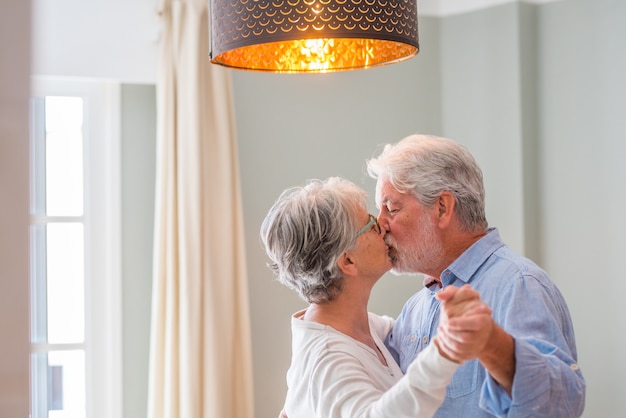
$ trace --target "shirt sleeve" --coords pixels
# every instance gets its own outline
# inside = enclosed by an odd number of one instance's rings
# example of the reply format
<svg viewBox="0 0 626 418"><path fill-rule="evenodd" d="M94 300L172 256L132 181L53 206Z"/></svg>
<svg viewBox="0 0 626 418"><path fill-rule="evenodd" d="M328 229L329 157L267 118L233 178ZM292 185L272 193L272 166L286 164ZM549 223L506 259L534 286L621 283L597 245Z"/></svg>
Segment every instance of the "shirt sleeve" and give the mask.
<svg viewBox="0 0 626 418"><path fill-rule="evenodd" d="M436 346L432 345L418 356L401 379L387 391L381 391L376 389L358 361L340 352L330 353L321 360L311 379L311 388L313 392L313 403L315 410L315 416L337 418L341 417L368 418L431 418L443 401L446 387L459 365L447 360L438 353Z"/></svg>
<svg viewBox="0 0 626 418"><path fill-rule="evenodd" d="M555 287L548 286L532 277L524 277L524 279L515 281L508 291L509 295L501 299L508 302L502 305L500 317L504 318L503 328L512 335L515 341L516 367L511 398L494 379L488 376L482 387L480 407L497 416L518 417L581 417L584 408L585 390L585 382L576 360L576 353L572 323L564 299Z"/></svg>

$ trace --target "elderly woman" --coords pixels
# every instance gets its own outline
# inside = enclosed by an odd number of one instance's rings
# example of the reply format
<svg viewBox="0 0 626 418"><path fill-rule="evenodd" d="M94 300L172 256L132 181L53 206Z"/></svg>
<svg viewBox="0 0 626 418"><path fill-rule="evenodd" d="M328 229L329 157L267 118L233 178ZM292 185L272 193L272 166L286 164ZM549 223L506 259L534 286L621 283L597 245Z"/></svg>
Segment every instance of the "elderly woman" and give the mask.
<svg viewBox="0 0 626 418"><path fill-rule="evenodd" d="M261 227L261 239L271 262L270 266L280 282L294 290L310 304L308 308L294 314L292 318L292 362L287 374L288 392L283 413L292 418L323 417L431 417L444 399L446 385L450 382L458 363L444 356L438 348L437 338L417 357L404 376L383 342L393 323L392 318L378 316L366 311L371 290L380 277L392 267L377 218L367 213L367 193L349 181L334 177L324 181L312 180L303 187L294 187L283 192L268 213ZM470 289L457 311L464 312L474 325L491 312ZM453 318L462 321L465 317Z"/></svg>

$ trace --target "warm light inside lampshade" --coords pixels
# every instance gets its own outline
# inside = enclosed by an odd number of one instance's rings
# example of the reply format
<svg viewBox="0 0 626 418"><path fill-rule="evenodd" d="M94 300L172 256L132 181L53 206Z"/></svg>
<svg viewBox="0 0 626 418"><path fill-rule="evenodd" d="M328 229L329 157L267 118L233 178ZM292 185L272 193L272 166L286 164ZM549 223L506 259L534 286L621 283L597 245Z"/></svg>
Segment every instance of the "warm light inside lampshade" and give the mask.
<svg viewBox="0 0 626 418"><path fill-rule="evenodd" d="M416 0L210 0L211 9L211 62L233 68L261 71L284 72L319 72L361 69L405 60L417 54L419 50Z"/></svg>

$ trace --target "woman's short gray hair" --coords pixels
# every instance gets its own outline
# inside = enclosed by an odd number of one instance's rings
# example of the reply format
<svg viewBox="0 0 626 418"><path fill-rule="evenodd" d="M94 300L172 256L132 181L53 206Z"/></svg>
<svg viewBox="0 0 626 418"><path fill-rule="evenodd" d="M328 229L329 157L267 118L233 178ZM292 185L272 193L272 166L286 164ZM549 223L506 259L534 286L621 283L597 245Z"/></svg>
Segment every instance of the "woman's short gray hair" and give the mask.
<svg viewBox="0 0 626 418"><path fill-rule="evenodd" d="M442 192L448 191L454 195L456 202L456 212L463 228L468 231L479 229L486 229L488 225L485 213L485 193L482 172L475 159L465 147L449 139L430 135L411 135L394 144L387 144L379 157L367 160L367 170L371 177L388 180L397 191L403 193L412 193L423 206L430 207L434 204Z"/></svg>
<svg viewBox="0 0 626 418"><path fill-rule="evenodd" d="M301 298L311 303L323 303L334 299L342 290L343 276L337 262L344 252L355 246L357 232L359 227L357 217L360 208L367 208L367 197L365 191L350 181L337 177L332 177L325 180L310 180L306 185L285 190L270 209L261 226L260 237L266 252L271 261L268 265L274 272L281 283L298 292Z"/></svg>

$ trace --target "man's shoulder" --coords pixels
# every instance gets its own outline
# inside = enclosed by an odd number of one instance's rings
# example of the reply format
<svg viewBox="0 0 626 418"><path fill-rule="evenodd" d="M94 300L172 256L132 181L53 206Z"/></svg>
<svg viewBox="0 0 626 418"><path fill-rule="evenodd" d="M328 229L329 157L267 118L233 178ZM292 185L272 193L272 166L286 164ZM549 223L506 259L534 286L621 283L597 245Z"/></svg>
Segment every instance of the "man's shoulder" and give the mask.
<svg viewBox="0 0 626 418"><path fill-rule="evenodd" d="M532 277L541 281L550 281L549 276L545 270L534 261L512 250L508 246L503 246L496 250L492 255L486 266L490 270L500 271L508 276L512 277L525 278Z"/></svg>
<svg viewBox="0 0 626 418"><path fill-rule="evenodd" d="M426 288L422 288L409 297L409 298L405 303L403 308L403 312L408 311L406 312L412 311L417 308L421 308L425 302L429 302L432 298L432 292Z"/></svg>

